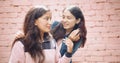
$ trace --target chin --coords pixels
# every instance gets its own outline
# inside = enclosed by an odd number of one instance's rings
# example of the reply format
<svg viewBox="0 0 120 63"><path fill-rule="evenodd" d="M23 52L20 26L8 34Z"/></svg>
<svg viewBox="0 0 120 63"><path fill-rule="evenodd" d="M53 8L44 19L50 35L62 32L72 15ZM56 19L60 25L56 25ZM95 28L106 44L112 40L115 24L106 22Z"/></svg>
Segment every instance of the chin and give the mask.
<svg viewBox="0 0 120 63"><path fill-rule="evenodd" d="M50 30L46 30L45 32L50 32Z"/></svg>
<svg viewBox="0 0 120 63"><path fill-rule="evenodd" d="M69 27L64 27L64 29L69 29Z"/></svg>

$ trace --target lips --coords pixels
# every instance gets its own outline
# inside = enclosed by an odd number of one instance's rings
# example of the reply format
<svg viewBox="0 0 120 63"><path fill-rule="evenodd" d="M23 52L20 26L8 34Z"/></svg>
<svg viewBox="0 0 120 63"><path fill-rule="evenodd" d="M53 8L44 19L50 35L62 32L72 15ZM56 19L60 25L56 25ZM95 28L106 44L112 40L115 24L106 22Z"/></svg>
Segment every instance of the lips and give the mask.
<svg viewBox="0 0 120 63"><path fill-rule="evenodd" d="M68 26L68 24L63 24L64 26Z"/></svg>
<svg viewBox="0 0 120 63"><path fill-rule="evenodd" d="M47 28L50 29L50 25L48 25Z"/></svg>

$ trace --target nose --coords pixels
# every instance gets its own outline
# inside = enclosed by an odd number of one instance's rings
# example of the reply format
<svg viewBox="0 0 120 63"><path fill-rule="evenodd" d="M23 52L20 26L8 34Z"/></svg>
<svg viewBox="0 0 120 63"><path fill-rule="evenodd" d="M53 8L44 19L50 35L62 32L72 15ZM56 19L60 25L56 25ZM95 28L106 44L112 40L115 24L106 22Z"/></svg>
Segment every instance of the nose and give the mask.
<svg viewBox="0 0 120 63"><path fill-rule="evenodd" d="M49 19L48 22L49 25L53 24L52 23L51 19Z"/></svg>
<svg viewBox="0 0 120 63"><path fill-rule="evenodd" d="M68 19L64 18L63 17L62 22L67 22L67 20Z"/></svg>

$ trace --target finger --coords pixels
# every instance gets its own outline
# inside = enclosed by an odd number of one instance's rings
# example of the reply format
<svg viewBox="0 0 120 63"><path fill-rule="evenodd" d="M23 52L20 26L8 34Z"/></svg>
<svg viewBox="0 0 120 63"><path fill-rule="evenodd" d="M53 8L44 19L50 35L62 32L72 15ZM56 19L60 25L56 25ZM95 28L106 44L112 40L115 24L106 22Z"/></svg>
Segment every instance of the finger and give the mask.
<svg viewBox="0 0 120 63"><path fill-rule="evenodd" d="M68 42L66 44L67 47L72 47L73 46L72 43Z"/></svg>
<svg viewBox="0 0 120 63"><path fill-rule="evenodd" d="M79 33L74 37L80 37L80 33Z"/></svg>
<svg viewBox="0 0 120 63"><path fill-rule="evenodd" d="M65 42L66 46L69 47L70 45L70 43L69 42Z"/></svg>
<svg viewBox="0 0 120 63"><path fill-rule="evenodd" d="M74 41L78 41L80 38L80 36L78 35L73 38Z"/></svg>
<svg viewBox="0 0 120 63"><path fill-rule="evenodd" d="M81 31L80 30L76 32L76 35L80 34Z"/></svg>
<svg viewBox="0 0 120 63"><path fill-rule="evenodd" d="M77 41L81 38L79 37L77 37L76 36L75 41Z"/></svg>
<svg viewBox="0 0 120 63"><path fill-rule="evenodd" d="M79 31L77 28L76 30L74 30L70 33L75 36Z"/></svg>

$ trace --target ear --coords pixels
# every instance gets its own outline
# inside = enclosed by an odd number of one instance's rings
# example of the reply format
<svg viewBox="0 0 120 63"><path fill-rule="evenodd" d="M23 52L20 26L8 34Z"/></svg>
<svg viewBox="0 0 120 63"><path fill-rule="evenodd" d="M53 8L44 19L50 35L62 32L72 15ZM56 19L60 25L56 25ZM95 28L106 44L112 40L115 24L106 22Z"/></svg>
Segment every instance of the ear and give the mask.
<svg viewBox="0 0 120 63"><path fill-rule="evenodd" d="M76 25L77 24L79 23L81 19L79 19L81 18L77 19Z"/></svg>

